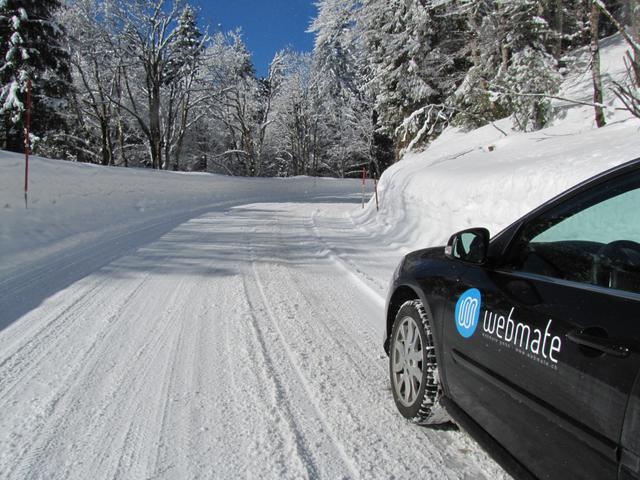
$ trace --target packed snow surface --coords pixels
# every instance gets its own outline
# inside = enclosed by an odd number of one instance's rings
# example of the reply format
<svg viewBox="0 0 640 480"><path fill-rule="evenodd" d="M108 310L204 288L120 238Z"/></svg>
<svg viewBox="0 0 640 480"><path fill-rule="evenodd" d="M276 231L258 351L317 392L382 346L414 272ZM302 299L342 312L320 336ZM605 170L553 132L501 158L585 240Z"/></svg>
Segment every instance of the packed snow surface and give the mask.
<svg viewBox="0 0 640 480"><path fill-rule="evenodd" d="M466 134L451 128L425 152L411 155L386 171L380 182L380 212L372 199L362 209L358 181L301 178L287 179L245 179L97 167L33 158L27 209L22 190L23 158L0 152L0 478L127 478L378 478L497 479L507 476L463 431L425 429L404 421L393 405L382 342L384 296L393 271L402 254L412 249L443 244L452 232L473 225L488 226L494 234L527 211L581 180L640 155L640 122L611 109L608 127L594 131L590 109L571 107L546 130L525 134L512 133L506 120ZM564 91L583 96L589 83L575 75L565 81ZM613 41L603 61L611 78L620 73L619 63L610 61L621 43Z"/></svg>
<svg viewBox="0 0 640 480"><path fill-rule="evenodd" d="M21 190L22 164L19 157L5 153L0 156L2 234L0 296L0 478L328 478L504 478L504 473L463 432L425 429L406 422L395 410L387 378L387 361L381 347L384 293L377 286L387 282L400 253L366 243L369 233L353 224L348 214L360 208L359 182L303 178L256 180L93 167L43 159L32 161L30 205L26 210ZM352 262L346 252L353 247L377 260L374 268Z"/></svg>

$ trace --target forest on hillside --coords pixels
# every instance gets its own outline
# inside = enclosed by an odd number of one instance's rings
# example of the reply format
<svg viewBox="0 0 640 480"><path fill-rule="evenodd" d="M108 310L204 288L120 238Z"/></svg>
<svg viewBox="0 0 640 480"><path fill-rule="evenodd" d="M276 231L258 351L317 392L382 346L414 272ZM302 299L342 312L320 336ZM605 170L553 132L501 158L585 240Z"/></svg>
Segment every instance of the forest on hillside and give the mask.
<svg viewBox="0 0 640 480"><path fill-rule="evenodd" d="M317 0L317 15L308 28L315 36L315 49L309 53L284 50L275 54L266 77L258 77L240 31L222 31L205 26L197 8L185 0L0 0L0 148L23 152L28 109L31 150L45 156L104 165L210 172L249 176L327 175L340 177L357 175L363 167L377 175L408 151L424 147L449 125L471 130L511 115L516 128L525 132L544 128L552 118L551 103L567 70L567 54L583 46L590 51L595 123L604 125L602 81L599 69L599 41L610 34L620 33L629 46L627 83L613 85L616 95L631 112L639 116L640 5L634 0Z"/></svg>

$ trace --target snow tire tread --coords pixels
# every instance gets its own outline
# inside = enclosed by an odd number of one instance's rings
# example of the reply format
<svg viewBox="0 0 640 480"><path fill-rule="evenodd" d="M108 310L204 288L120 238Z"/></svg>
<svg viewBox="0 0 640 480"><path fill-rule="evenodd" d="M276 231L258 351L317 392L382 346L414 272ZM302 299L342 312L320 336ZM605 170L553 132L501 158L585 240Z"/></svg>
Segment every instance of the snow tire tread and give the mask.
<svg viewBox="0 0 640 480"><path fill-rule="evenodd" d="M419 300L410 300L402 304L398 312L408 308L413 309L417 312L426 336L423 347L427 352L425 365L423 365L423 371L427 373L424 377L425 387L423 396L419 410L410 420L415 423L422 425L431 425L442 424L450 421L450 417L440 403L440 399L442 395L442 390L438 370L435 348L430 321L422 302Z"/></svg>

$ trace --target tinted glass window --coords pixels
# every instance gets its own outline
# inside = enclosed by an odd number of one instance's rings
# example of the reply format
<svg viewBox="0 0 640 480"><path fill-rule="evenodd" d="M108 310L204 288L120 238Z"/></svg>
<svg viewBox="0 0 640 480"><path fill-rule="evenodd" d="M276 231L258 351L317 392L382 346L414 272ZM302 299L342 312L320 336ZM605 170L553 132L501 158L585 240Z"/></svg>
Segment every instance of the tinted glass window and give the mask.
<svg viewBox="0 0 640 480"><path fill-rule="evenodd" d="M622 290L640 293L640 185L636 174L609 182L585 193L543 214L526 226L520 239L517 243L509 266L516 270Z"/></svg>
<svg viewBox="0 0 640 480"><path fill-rule="evenodd" d="M640 242L640 189L635 189L624 193L587 208L564 220L536 236L532 241L543 242L571 241L577 239L601 243L609 243L622 239Z"/></svg>

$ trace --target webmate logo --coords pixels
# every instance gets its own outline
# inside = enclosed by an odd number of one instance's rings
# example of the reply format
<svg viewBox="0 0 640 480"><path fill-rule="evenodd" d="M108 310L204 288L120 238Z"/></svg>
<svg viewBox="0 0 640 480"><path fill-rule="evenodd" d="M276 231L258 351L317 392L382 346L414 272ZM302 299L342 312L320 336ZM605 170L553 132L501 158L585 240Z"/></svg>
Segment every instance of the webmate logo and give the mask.
<svg viewBox="0 0 640 480"><path fill-rule="evenodd" d="M455 309L455 318L457 330L462 337L466 338L470 338L475 332L479 322L482 300L480 291L474 288L466 291L462 294L457 303Z"/></svg>
<svg viewBox="0 0 640 480"><path fill-rule="evenodd" d="M512 307L506 317L485 308L481 330L483 336L499 343L504 346L513 348L518 352L544 364L551 365L558 364L558 355L561 351L562 345L561 337L552 333L553 320L549 319L545 327L537 328L514 318L515 307ZM469 338L475 334L480 322L482 299L479 289L472 288L466 291L459 297L455 309L455 319L457 330L462 337Z"/></svg>

